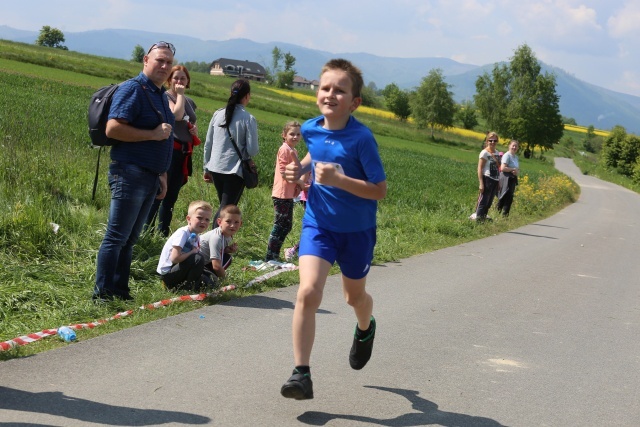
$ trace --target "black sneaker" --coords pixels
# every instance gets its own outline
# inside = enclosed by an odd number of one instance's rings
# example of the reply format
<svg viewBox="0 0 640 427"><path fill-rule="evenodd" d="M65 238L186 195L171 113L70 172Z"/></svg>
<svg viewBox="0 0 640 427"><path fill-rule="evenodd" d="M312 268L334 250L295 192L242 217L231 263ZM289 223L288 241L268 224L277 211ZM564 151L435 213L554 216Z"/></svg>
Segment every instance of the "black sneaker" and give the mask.
<svg viewBox="0 0 640 427"><path fill-rule="evenodd" d="M354 335L354 339L349 356L349 362L351 367L355 370L360 370L365 366L371 357L376 328L376 323L374 317L371 315L371 332L364 339L358 339L356 332ZM356 331L357 333L357 324L356 326Z"/></svg>
<svg viewBox="0 0 640 427"><path fill-rule="evenodd" d="M291 377L284 384L281 388L281 393L283 397L299 400L313 399L313 385L310 374L302 374L295 368Z"/></svg>

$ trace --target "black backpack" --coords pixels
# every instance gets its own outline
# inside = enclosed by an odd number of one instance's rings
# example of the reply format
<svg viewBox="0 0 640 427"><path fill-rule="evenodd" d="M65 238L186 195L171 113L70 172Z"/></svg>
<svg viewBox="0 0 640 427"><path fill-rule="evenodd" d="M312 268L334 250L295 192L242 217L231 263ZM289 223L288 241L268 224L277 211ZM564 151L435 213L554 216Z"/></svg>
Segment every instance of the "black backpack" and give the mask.
<svg viewBox="0 0 640 427"><path fill-rule="evenodd" d="M92 200L95 199L96 190L99 171L100 155L104 147L113 145L119 141L106 137L106 126L113 96L120 84L112 84L107 86L102 87L95 91L90 100L88 111L88 122L89 134L91 141L91 147L99 148L98 156L92 194ZM142 87L144 92L152 107L162 122L165 122L162 114L155 108L151 99L144 86L139 81L135 80Z"/></svg>
<svg viewBox="0 0 640 427"><path fill-rule="evenodd" d="M99 88L92 96L89 104L88 113L88 120L89 134L91 141L91 146L96 147L111 146L117 141L106 137L106 124L107 122L113 95L119 86L119 84L112 84Z"/></svg>

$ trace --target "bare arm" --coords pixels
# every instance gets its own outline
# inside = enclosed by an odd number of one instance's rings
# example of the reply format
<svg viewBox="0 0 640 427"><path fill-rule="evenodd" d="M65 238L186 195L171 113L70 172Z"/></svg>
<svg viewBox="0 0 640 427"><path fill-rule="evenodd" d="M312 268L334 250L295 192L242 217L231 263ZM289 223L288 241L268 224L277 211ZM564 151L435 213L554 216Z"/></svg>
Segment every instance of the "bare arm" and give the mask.
<svg viewBox="0 0 640 427"><path fill-rule="evenodd" d="M176 95L176 102L174 103L169 96L168 99L170 108L177 120L182 120L185 113L185 104L186 102L184 94L185 89L185 85L175 85Z"/></svg>
<svg viewBox="0 0 640 427"><path fill-rule="evenodd" d="M173 246L170 256L170 260L173 264L177 264L185 260L193 254L198 253L199 249L197 246L192 248L189 252L183 252L181 247L177 246Z"/></svg>
<svg viewBox="0 0 640 427"><path fill-rule="evenodd" d="M478 164L478 169L477 171L479 183L479 188L482 192L484 190L483 169L485 164L487 160L483 158L480 158Z"/></svg>
<svg viewBox="0 0 640 427"><path fill-rule="evenodd" d="M311 157L308 152L302 161L299 161L296 156L293 162L289 163L286 167L283 175L286 180L293 183L297 182L303 174L310 172L311 168Z"/></svg>
<svg viewBox="0 0 640 427"><path fill-rule="evenodd" d="M316 163L315 170L315 179L317 183L328 185L339 188L364 199L379 200L383 199L386 195L387 189L387 185L386 180L378 183L373 183L365 180L352 178L338 172L333 164Z"/></svg>
<svg viewBox="0 0 640 427"><path fill-rule="evenodd" d="M166 140L171 135L172 127L170 124L164 123L160 124L156 128L149 130L137 128L131 125L127 121L120 119L111 119L107 122L106 129L106 133L107 137L124 142L136 142L153 140L158 141Z"/></svg>
<svg viewBox="0 0 640 427"><path fill-rule="evenodd" d="M212 268L217 277L222 278L226 277L226 272L223 267L221 261L218 259L212 259L211 262Z"/></svg>

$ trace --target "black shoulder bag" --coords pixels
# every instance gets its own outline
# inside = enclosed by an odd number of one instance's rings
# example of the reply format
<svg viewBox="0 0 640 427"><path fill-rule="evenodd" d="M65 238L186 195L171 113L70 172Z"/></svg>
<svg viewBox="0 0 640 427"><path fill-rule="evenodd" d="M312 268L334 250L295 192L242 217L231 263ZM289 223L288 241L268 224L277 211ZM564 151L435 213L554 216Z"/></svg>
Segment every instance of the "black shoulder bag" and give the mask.
<svg viewBox="0 0 640 427"><path fill-rule="evenodd" d="M232 143L241 161L242 167L242 173L245 184L246 187L250 189L257 187L258 183L258 173L257 168L255 164L251 158L244 159L235 141L230 132L229 128L227 127L227 132Z"/></svg>

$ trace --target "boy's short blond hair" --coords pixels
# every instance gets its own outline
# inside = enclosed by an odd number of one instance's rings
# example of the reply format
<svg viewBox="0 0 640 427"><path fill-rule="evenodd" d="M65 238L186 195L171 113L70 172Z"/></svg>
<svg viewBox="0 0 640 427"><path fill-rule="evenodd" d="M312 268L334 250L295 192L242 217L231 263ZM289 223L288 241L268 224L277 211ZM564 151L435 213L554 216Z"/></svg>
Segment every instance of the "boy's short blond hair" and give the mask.
<svg viewBox="0 0 640 427"><path fill-rule="evenodd" d="M202 210L210 212L213 212L213 208L212 205L207 202L202 200L197 200L199 201L194 201L189 204L188 211L188 215L194 215L197 211L198 210Z"/></svg>
<svg viewBox="0 0 640 427"><path fill-rule="evenodd" d="M229 215L237 215L241 216L241 212L237 205L230 204L225 206L220 210L218 217L223 218Z"/></svg>
<svg viewBox="0 0 640 427"><path fill-rule="evenodd" d="M361 70L356 66L352 64L349 60L339 58L337 59L333 59L327 62L323 67L320 74L321 77L326 72L332 70L339 70L343 71L348 75L352 82L352 94L355 99L361 97L362 88L364 87L364 83Z"/></svg>

